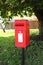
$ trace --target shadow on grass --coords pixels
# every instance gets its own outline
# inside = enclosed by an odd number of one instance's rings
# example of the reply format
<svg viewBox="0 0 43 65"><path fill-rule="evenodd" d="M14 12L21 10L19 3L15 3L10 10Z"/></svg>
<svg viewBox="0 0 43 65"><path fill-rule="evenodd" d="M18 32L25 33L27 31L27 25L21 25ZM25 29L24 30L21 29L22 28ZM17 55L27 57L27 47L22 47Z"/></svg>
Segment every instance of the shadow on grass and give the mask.
<svg viewBox="0 0 43 65"><path fill-rule="evenodd" d="M31 40L42 41L43 41L43 35L31 35L30 38Z"/></svg>
<svg viewBox="0 0 43 65"><path fill-rule="evenodd" d="M16 48L15 45L15 40L13 36L8 36L10 37L0 37L0 65L21 65L21 57L22 49L20 48ZM27 49L25 47L25 65L43 65L43 41L41 41L37 40L39 41L31 39L30 42L30 44Z"/></svg>

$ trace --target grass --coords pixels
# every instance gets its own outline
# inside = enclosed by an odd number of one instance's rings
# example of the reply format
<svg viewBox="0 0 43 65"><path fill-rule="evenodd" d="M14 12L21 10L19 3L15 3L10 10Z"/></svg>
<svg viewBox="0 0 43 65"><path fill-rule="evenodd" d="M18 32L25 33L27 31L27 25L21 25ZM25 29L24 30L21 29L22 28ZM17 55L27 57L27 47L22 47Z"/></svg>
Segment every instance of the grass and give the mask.
<svg viewBox="0 0 43 65"><path fill-rule="evenodd" d="M0 29L0 37L5 37L14 36L14 30L6 30L5 34L2 29L1 31Z"/></svg>
<svg viewBox="0 0 43 65"><path fill-rule="evenodd" d="M6 30L6 33L4 33L1 29L0 31L0 65L21 65L21 57L22 49L20 48L16 48L15 45L15 40L14 36L15 34L13 30ZM31 40L30 39L30 44L28 48L26 49L25 50L25 65L43 65L43 41L37 41L33 40L35 41ZM37 30L30 30L30 34L33 35L34 34L38 34L40 32Z"/></svg>
<svg viewBox="0 0 43 65"><path fill-rule="evenodd" d="M1 31L0 29L0 37L4 37L13 36L15 35L14 30L6 30L5 34L2 29ZM37 34L39 34L39 30L37 29L30 29L30 35Z"/></svg>
<svg viewBox="0 0 43 65"><path fill-rule="evenodd" d="M39 34L39 30L37 29L30 29L30 35L38 35Z"/></svg>

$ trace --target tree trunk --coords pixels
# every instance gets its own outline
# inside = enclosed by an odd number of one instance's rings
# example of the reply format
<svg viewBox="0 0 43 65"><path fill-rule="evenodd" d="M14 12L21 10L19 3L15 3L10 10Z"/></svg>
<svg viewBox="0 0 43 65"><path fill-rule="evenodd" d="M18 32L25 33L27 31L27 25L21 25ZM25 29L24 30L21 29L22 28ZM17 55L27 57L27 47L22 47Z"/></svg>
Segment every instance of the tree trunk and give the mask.
<svg viewBox="0 0 43 65"><path fill-rule="evenodd" d="M39 34L43 35L43 21L39 21Z"/></svg>
<svg viewBox="0 0 43 65"><path fill-rule="evenodd" d="M36 15L39 21L39 34L43 34L43 9L38 8L40 9L34 8L35 15Z"/></svg>

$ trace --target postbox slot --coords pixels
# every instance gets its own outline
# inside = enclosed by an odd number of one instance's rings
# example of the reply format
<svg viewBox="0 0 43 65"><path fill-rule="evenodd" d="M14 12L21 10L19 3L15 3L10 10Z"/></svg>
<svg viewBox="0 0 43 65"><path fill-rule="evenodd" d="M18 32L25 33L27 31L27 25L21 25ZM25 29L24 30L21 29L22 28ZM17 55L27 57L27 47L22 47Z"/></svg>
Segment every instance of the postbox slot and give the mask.
<svg viewBox="0 0 43 65"><path fill-rule="evenodd" d="M24 26L24 24L15 24L15 26Z"/></svg>

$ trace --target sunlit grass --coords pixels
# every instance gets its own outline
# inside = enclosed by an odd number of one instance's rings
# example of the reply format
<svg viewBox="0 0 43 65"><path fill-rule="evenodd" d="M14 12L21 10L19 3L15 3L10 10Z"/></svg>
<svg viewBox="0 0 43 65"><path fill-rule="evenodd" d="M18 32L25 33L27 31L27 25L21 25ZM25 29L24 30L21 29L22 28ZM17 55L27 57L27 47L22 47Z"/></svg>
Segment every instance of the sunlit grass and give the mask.
<svg viewBox="0 0 43 65"><path fill-rule="evenodd" d="M33 34L38 35L39 33L39 29L30 29L30 35L35 35Z"/></svg>
<svg viewBox="0 0 43 65"><path fill-rule="evenodd" d="M14 34L14 30L6 30L6 32L3 32L3 30L0 30L0 37L3 37L14 36L15 32Z"/></svg>
<svg viewBox="0 0 43 65"><path fill-rule="evenodd" d="M11 30L6 30L5 34L2 29L1 31L0 29L0 37L4 37L13 36L15 35L15 31L10 29ZM37 29L30 29L30 35L37 34L39 34L39 30Z"/></svg>

